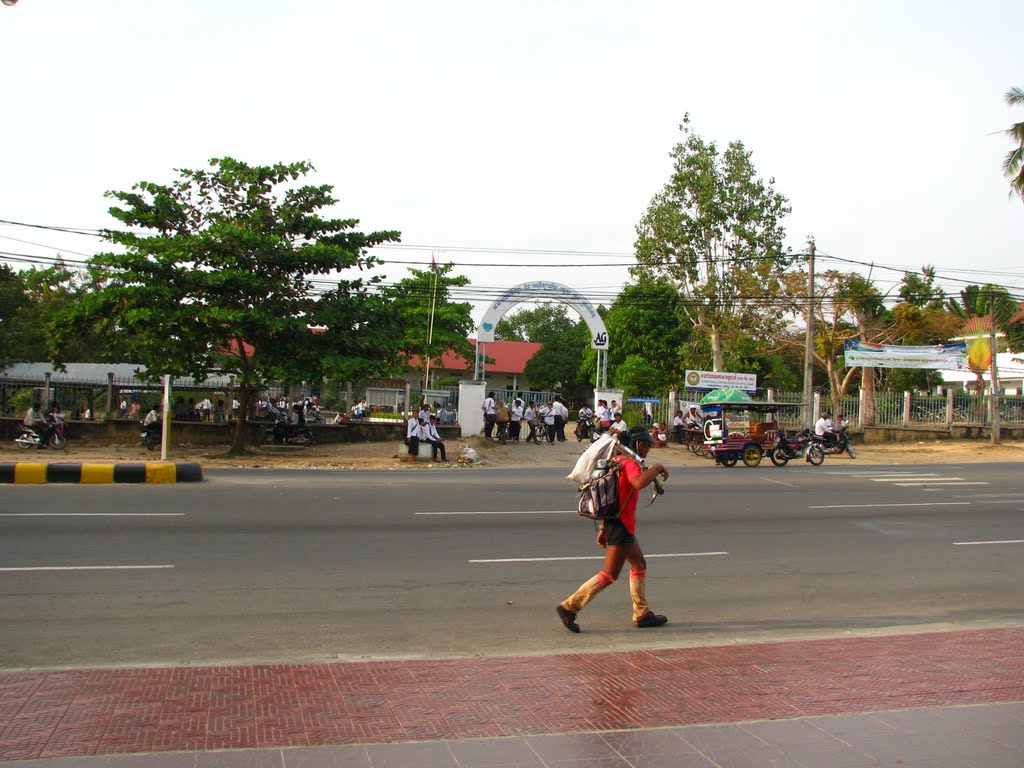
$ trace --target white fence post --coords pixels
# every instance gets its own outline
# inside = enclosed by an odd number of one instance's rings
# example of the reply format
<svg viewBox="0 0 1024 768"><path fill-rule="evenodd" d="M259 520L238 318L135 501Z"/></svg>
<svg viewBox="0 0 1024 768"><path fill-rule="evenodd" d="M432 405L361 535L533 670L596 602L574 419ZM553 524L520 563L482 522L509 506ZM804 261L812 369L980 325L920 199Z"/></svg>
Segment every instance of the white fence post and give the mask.
<svg viewBox="0 0 1024 768"><path fill-rule="evenodd" d="M911 414L911 400L912 394L909 390L904 392L903 417L903 428L910 428Z"/></svg>

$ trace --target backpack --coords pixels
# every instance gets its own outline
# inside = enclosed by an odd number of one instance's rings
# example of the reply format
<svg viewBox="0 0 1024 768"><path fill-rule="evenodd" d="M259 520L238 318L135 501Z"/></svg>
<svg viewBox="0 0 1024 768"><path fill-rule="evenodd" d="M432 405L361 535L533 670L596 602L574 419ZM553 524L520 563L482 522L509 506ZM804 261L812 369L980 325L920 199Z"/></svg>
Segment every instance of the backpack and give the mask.
<svg viewBox="0 0 1024 768"><path fill-rule="evenodd" d="M619 475L621 467L620 462L612 460L600 460L597 468L594 472L595 477L580 487L580 497L578 503L578 515L595 520L617 519L621 511L618 497ZM633 495L631 490L626 502Z"/></svg>

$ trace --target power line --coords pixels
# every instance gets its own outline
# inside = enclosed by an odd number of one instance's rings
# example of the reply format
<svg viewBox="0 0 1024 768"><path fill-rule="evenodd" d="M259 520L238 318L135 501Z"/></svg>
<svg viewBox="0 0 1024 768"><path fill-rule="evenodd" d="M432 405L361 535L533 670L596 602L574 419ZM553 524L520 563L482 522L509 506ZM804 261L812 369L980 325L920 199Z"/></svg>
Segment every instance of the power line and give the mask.
<svg viewBox="0 0 1024 768"><path fill-rule="evenodd" d="M382 243L370 250L418 250L436 252L487 253L513 254L523 256L565 256L589 258L632 258L633 254L624 252L563 249L533 249ZM989 276L1024 280L1024 274L1006 271L949 268L935 274L936 283L977 284L979 277ZM919 267L891 265L845 258L818 252L817 259L904 274L919 272ZM33 264L64 264L70 267L84 268L87 264L71 259L5 252L0 252L5 261ZM0 219L0 224L101 238L106 230L36 224ZM537 264L449 261L450 266L462 268L536 269ZM571 268L630 267L639 266L635 259L627 262L543 264L545 268ZM63 250L54 246L1 235L5 239L54 250L59 254L67 253L90 259L91 255L77 251ZM726 263L737 262L743 263L778 258L774 256L758 255L719 260ZM384 265L419 266L420 262L377 258ZM613 297L618 294L598 288L591 291L595 294L604 292L605 297ZM501 287L479 294L483 296L500 295ZM794 259L804 258L807 254L793 253L784 256ZM972 275L972 279L955 277L951 273ZM423 262L424 269L430 266Z"/></svg>

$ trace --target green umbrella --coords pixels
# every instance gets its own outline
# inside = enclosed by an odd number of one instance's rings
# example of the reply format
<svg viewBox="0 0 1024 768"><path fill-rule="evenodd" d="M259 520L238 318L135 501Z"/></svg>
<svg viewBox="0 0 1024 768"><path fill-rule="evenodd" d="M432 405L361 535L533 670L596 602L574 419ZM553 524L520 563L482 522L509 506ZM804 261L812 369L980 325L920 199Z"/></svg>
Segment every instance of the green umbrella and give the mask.
<svg viewBox="0 0 1024 768"><path fill-rule="evenodd" d="M746 393L740 390L731 387L727 388L721 388L713 390L703 397L700 401L701 405L712 404L733 404L752 403L753 399Z"/></svg>

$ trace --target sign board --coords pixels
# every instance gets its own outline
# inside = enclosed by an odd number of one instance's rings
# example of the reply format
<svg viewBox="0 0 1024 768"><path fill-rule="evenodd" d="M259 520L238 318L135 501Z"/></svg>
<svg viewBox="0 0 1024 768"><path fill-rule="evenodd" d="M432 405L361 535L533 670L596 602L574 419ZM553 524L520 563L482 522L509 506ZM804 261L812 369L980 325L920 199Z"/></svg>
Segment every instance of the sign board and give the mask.
<svg viewBox="0 0 1024 768"><path fill-rule="evenodd" d="M846 366L851 367L859 366L864 367L955 370L968 370L967 351L965 343L927 346L904 346L873 344L854 340L847 340L844 346Z"/></svg>
<svg viewBox="0 0 1024 768"><path fill-rule="evenodd" d="M426 389L421 391L421 393L423 396L447 398L450 394L448 390L442 390Z"/></svg>
<svg viewBox="0 0 1024 768"><path fill-rule="evenodd" d="M756 374L750 374L727 372L716 372L687 370L685 377L686 389L710 390L729 387L752 393L756 392Z"/></svg>

